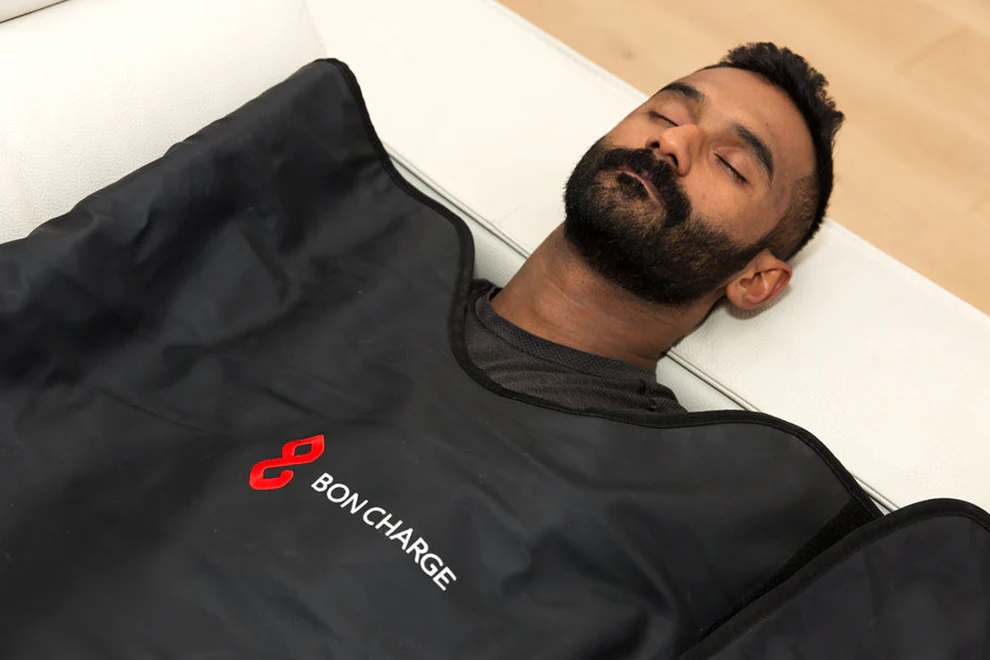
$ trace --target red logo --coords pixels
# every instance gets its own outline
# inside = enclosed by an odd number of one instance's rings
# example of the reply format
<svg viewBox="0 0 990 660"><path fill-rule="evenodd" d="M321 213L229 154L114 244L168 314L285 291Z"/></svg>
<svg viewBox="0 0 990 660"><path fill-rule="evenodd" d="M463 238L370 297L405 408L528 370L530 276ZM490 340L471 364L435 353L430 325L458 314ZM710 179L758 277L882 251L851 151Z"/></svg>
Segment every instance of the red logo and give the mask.
<svg viewBox="0 0 990 660"><path fill-rule="evenodd" d="M282 488L292 480L295 473L291 470L282 470L276 477L266 477L264 473L266 469L283 468L311 463L321 456L325 447L325 439L323 435L319 435L287 443L283 446L280 458L264 460L254 465L251 470L249 478L249 485L256 490L272 490ZM297 449L309 446L305 453L297 454Z"/></svg>

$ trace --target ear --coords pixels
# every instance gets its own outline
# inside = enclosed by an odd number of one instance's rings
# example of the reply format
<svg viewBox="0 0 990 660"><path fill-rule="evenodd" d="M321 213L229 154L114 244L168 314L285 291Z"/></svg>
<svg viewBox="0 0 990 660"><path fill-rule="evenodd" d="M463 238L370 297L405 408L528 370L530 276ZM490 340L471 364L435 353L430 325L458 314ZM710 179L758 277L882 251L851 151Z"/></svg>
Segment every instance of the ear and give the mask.
<svg viewBox="0 0 990 660"><path fill-rule="evenodd" d="M765 250L752 260L746 268L726 285L725 295L734 306L745 311L754 309L773 300L784 290L792 275L792 269L787 263L776 258L769 250Z"/></svg>

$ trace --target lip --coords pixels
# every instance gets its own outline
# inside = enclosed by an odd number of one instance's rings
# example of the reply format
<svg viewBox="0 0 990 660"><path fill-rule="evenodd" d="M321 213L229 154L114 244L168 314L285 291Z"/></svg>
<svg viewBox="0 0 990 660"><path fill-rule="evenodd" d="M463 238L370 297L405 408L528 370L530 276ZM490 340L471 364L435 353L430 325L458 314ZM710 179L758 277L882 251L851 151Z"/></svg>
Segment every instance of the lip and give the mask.
<svg viewBox="0 0 990 660"><path fill-rule="evenodd" d="M655 203L661 204L658 191L656 189L646 178L634 171L626 169L621 171L621 172L629 175L638 180L644 187Z"/></svg>

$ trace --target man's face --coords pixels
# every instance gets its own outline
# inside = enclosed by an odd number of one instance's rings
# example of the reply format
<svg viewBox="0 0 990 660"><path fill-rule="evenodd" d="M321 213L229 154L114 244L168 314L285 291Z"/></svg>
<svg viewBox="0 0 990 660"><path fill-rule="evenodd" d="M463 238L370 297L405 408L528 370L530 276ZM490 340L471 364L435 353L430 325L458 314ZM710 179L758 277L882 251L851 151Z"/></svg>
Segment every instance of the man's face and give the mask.
<svg viewBox="0 0 990 660"><path fill-rule="evenodd" d="M576 167L567 184L565 235L598 272L641 298L661 304L678 305L694 302L722 286L763 250L761 241L786 213L796 182L814 173L813 143L802 117L787 95L751 72L728 68L699 71L669 85L638 108L591 148Z"/></svg>

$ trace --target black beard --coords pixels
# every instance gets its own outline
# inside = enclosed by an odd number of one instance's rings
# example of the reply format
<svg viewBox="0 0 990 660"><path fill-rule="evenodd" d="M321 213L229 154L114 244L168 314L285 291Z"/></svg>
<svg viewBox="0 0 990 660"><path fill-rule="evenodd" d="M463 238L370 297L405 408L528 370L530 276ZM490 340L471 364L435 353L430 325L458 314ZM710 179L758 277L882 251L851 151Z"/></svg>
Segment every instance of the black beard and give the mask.
<svg viewBox="0 0 990 660"><path fill-rule="evenodd" d="M681 306L694 302L711 293L763 250L762 242L749 246L739 246L722 230L692 212L691 202L679 184L676 171L667 161L657 159L649 149L635 150L609 147L603 138L594 144L577 164L568 181L565 192L565 236L591 268L610 281L644 301L669 306ZM632 171L651 183L658 194L660 204L656 203L642 183L621 170Z"/></svg>

